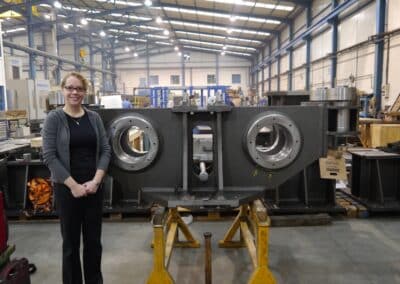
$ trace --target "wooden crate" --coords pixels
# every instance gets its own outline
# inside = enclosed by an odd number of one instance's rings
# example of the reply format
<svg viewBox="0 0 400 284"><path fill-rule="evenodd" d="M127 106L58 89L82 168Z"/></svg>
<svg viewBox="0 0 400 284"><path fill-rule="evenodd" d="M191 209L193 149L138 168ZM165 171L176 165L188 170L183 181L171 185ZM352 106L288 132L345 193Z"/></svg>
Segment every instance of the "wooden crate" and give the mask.
<svg viewBox="0 0 400 284"><path fill-rule="evenodd" d="M371 147L376 147L385 146L389 143L400 141L400 124L374 124L370 125L370 133L371 137L370 139L371 143Z"/></svg>

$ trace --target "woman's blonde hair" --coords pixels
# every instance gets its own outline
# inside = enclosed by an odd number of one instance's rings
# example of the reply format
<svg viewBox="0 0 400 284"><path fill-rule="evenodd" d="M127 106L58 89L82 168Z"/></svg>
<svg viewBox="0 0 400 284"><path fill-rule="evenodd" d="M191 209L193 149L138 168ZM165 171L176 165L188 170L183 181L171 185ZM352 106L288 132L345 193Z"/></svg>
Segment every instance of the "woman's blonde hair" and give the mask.
<svg viewBox="0 0 400 284"><path fill-rule="evenodd" d="M63 80L61 82L61 88L64 88L67 80L70 77L75 77L80 80L85 91L87 91L89 84L86 78L81 74L77 72L71 72L64 76Z"/></svg>

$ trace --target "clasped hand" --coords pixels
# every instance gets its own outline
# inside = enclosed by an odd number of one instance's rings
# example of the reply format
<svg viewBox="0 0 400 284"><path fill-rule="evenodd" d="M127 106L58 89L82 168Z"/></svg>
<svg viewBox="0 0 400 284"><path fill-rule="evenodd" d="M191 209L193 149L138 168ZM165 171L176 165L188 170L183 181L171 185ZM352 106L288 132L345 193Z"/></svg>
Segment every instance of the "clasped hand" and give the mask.
<svg viewBox="0 0 400 284"><path fill-rule="evenodd" d="M89 194L95 194L97 191L99 184L92 180L91 180L81 184L77 184L72 188L71 189L72 195L76 198L78 198L86 196Z"/></svg>

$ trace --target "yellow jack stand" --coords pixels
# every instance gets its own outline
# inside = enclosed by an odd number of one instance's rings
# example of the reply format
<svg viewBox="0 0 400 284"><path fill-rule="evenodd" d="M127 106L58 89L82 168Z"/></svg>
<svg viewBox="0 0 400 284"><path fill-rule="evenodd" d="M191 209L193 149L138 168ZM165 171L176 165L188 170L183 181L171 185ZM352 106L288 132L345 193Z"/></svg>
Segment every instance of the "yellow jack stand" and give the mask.
<svg viewBox="0 0 400 284"><path fill-rule="evenodd" d="M270 220L267 214L266 209L260 200L257 200L249 204L241 205L240 210L233 223L224 237L224 239L219 242L219 247L228 248L234 248L247 247L254 267L255 269L250 278L247 284L275 284L276 281L268 267L268 239ZM235 241L232 240L235 234L240 228L240 241Z"/></svg>
<svg viewBox="0 0 400 284"><path fill-rule="evenodd" d="M154 238L153 242L154 254L154 258L153 269L146 284L171 284L175 283L168 271L169 264L172 253L173 247L197 248L201 247L199 241L195 240L188 227L183 221L176 208L169 209L166 219L164 212L156 213L153 219L153 224ZM179 241L178 229L180 229L186 238L186 241ZM164 226L165 230L166 242L164 239Z"/></svg>

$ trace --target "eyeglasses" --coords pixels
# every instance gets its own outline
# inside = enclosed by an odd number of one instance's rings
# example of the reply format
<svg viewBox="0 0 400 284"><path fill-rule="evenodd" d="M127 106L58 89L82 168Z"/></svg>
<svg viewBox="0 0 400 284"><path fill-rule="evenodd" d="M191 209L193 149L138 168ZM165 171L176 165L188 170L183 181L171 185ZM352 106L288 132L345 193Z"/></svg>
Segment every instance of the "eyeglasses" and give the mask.
<svg viewBox="0 0 400 284"><path fill-rule="evenodd" d="M85 88L81 87L65 86L64 85L64 89L70 92L73 92L74 90L79 93L85 92L86 90Z"/></svg>

